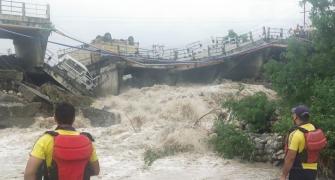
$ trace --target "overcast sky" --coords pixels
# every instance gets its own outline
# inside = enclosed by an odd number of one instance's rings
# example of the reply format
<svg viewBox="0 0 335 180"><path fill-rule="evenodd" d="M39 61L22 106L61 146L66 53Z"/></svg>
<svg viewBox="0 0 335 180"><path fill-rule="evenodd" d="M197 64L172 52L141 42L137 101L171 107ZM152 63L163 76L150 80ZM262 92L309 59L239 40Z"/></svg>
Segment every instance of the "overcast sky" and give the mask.
<svg viewBox="0 0 335 180"><path fill-rule="evenodd" d="M169 47L181 47L186 44L199 40L203 40L212 36L222 36L226 35L228 29L233 29L238 32L242 33L259 28L263 26L280 27L286 28L295 26L302 23L303 18L302 9L299 5L299 0L37 0L26 0L28 2L49 3L51 8L51 19L55 27L71 35L86 41L90 41L99 34L103 35L106 32L110 32L113 38L124 39L131 35L135 37L135 41L139 41L142 47L149 47L153 44L163 44ZM69 42L65 40L53 35L51 39L64 42Z"/></svg>

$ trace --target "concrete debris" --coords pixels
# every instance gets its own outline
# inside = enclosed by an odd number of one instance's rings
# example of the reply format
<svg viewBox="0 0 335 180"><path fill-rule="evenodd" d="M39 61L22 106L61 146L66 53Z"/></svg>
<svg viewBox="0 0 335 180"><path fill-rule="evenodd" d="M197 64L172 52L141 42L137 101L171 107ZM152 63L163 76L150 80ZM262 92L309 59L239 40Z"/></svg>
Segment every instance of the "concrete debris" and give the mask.
<svg viewBox="0 0 335 180"><path fill-rule="evenodd" d="M86 96L77 95L71 94L65 90L56 85L46 83L41 86L41 92L49 97L51 102L55 103L62 102L67 102L73 104L74 106L81 107L85 107L90 106L93 101L90 97Z"/></svg>
<svg viewBox="0 0 335 180"><path fill-rule="evenodd" d="M7 80L19 81L19 82L23 80L23 72L21 72L14 70L0 70L0 80L4 80L9 81Z"/></svg>

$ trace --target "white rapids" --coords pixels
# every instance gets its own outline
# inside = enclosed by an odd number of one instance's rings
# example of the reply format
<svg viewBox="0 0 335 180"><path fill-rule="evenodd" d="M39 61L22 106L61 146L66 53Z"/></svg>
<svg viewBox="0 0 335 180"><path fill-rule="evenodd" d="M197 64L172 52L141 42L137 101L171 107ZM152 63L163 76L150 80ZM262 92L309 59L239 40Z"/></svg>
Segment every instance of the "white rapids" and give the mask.
<svg viewBox="0 0 335 180"><path fill-rule="evenodd" d="M207 142L215 117L213 113L202 118L198 126L193 125L198 119L212 110L220 108L220 101L230 96L248 96L260 91L264 92L270 97L275 97L276 93L260 85L243 84L227 81L221 84L213 85L196 85L192 84L177 86L157 85L139 89L133 88L126 90L120 95L97 99L92 106L120 114L121 118L121 124L108 127L91 128L88 120L78 116L76 125L80 130L90 132L96 139L95 143L101 166L101 174L91 179L132 180L183 180L187 179L198 180L250 179L265 180L278 179L280 169L269 164L241 162L237 160L230 160L219 157L208 147ZM36 123L29 128L22 129L16 128L0 129L0 160L1 164L0 179L23 179L23 173L29 153L35 141L44 131L54 126L53 118L36 118ZM181 153L156 160L150 167L144 165L144 152L150 148L158 149L174 144L193 147L191 151Z"/></svg>

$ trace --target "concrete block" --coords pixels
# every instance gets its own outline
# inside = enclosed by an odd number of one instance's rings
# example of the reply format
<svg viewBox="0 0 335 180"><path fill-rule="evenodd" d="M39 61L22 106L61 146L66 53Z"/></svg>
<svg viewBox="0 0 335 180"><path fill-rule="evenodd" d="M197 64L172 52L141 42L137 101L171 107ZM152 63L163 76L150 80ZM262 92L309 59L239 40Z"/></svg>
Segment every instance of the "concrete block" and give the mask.
<svg viewBox="0 0 335 180"><path fill-rule="evenodd" d="M22 81L23 79L23 72L21 72L14 70L0 70L0 80L7 80Z"/></svg>

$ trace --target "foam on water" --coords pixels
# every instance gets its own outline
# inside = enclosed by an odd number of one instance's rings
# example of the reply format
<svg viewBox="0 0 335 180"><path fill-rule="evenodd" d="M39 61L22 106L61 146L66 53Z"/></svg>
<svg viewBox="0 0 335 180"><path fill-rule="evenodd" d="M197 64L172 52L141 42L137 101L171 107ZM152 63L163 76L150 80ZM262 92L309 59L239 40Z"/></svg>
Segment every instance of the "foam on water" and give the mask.
<svg viewBox="0 0 335 180"><path fill-rule="evenodd" d="M233 174L235 179L270 179L276 176L278 169L265 164L244 164L234 161L228 161L216 156L208 149L206 141L216 115L210 114L202 118L198 126L193 126L198 119L212 110L220 108L220 101L239 92L239 96L251 95L259 91L265 92L271 98L275 98L275 92L258 85L243 84L243 88L241 91L241 83L226 82L218 85L187 85L178 87L162 85L138 89L134 88L130 89L118 96L110 96L96 100L92 106L96 108L103 109L120 114L122 123L109 127L103 127L95 128L91 127L88 120L79 116L76 120L76 126L82 130L87 131L94 135L96 140L95 144L102 169L101 174L95 179L147 179L151 180L158 179L223 179ZM19 129L15 128L0 130L0 161L9 163L4 164L0 176L9 179L21 178L28 154L35 140L47 129L54 127L53 117L45 118L40 117L32 127L25 129ZM145 168L143 158L144 151L149 148L161 149L173 145L193 147L187 152L157 160L150 168Z"/></svg>

